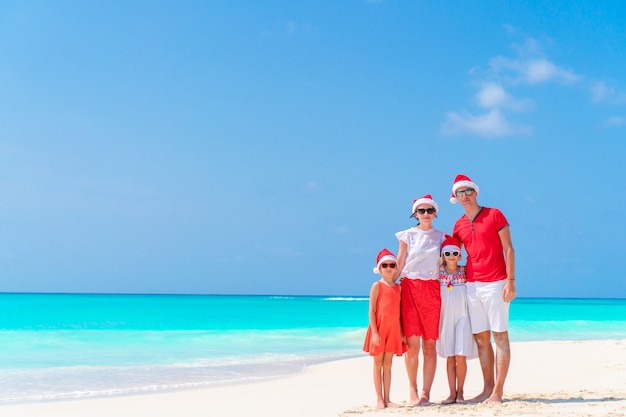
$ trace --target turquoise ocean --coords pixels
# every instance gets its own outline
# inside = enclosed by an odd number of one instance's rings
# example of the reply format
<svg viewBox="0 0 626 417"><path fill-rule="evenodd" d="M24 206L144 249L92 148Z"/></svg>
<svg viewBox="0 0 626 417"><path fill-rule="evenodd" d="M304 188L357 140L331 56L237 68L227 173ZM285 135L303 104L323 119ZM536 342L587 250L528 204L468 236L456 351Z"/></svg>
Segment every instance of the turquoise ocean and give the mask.
<svg viewBox="0 0 626 417"><path fill-rule="evenodd" d="M302 371L309 364L364 355L361 350L367 324L368 297L191 295L31 294L0 293L0 403L148 392L206 386L276 377ZM518 298L511 305L510 336L512 341L626 339L626 299L560 299Z"/></svg>

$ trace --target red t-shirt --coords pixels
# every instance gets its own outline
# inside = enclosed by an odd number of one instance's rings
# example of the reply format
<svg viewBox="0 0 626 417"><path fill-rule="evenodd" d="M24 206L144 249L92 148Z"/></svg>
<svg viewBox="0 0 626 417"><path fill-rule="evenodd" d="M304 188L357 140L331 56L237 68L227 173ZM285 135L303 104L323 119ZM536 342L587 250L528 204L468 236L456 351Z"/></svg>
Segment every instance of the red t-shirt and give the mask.
<svg viewBox="0 0 626 417"><path fill-rule="evenodd" d="M508 221L499 209L483 207L473 221L465 214L455 222L453 234L465 247L468 256L466 270L468 282L492 282L507 279L506 264L502 244L498 232L508 225Z"/></svg>

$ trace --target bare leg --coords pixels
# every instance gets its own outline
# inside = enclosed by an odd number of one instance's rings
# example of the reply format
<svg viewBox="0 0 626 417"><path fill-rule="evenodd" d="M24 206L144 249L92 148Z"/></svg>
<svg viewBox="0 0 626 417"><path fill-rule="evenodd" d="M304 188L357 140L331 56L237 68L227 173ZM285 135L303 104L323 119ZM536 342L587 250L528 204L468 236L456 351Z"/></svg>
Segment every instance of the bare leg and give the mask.
<svg viewBox="0 0 626 417"><path fill-rule="evenodd" d="M455 356L456 382L457 386L456 393L456 403L465 403L464 394L464 383L466 378L467 372L467 362L465 356Z"/></svg>
<svg viewBox="0 0 626 417"><path fill-rule="evenodd" d="M436 347L436 340L423 340L423 355L424 359L423 378L423 388L418 405L430 405L430 392L434 380L436 369L437 360Z"/></svg>
<svg viewBox="0 0 626 417"><path fill-rule="evenodd" d="M478 355L483 375L484 385L483 392L469 401L473 403L484 401L490 397L493 391L495 382L494 381L494 354L490 339L491 331L484 331L484 332L476 334L474 336L477 343Z"/></svg>
<svg viewBox="0 0 626 417"><path fill-rule="evenodd" d="M420 348L420 340L419 336L411 336L407 338L407 351L405 354L405 365L409 381L410 395L410 405L417 405L418 401L417 380L418 360L418 356Z"/></svg>
<svg viewBox="0 0 626 417"><path fill-rule="evenodd" d="M452 356L447 358L446 363L447 375L450 393L449 397L441 402L445 405L454 403L456 400L456 367L455 358L456 357Z"/></svg>
<svg viewBox="0 0 626 417"><path fill-rule="evenodd" d="M383 366L383 393L384 403L385 407L397 407L398 405L390 401L390 387L392 371L392 367L393 353L384 353Z"/></svg>
<svg viewBox="0 0 626 417"><path fill-rule="evenodd" d="M493 335L496 346L496 359L495 363L496 369L496 378L494 388L492 394L485 402L502 402L504 383L508 372L510 361L510 345L507 331L503 332L493 332Z"/></svg>
<svg viewBox="0 0 626 417"><path fill-rule="evenodd" d="M385 407L385 403L382 391L382 378L383 362L383 358L385 354L384 353L376 356L374 358L373 375L374 385L377 397L377 408L381 409Z"/></svg>

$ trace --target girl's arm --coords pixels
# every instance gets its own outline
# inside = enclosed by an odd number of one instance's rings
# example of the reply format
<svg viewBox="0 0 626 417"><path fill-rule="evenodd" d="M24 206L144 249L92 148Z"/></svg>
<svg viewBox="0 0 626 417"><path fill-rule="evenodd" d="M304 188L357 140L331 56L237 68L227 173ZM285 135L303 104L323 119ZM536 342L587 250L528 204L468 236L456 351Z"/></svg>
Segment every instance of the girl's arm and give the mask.
<svg viewBox="0 0 626 417"><path fill-rule="evenodd" d="M378 332L376 317L376 311L377 301L379 294L379 283L375 282L372 286L370 291L369 304L368 317L369 315L369 324L371 331L371 340L372 344L376 345L380 345L381 342L379 333Z"/></svg>

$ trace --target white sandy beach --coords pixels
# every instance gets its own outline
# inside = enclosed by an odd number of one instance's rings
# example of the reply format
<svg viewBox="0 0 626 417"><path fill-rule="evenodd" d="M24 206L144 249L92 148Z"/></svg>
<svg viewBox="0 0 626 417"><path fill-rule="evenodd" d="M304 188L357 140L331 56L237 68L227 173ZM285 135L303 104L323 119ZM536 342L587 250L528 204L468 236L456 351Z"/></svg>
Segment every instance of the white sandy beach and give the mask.
<svg viewBox="0 0 626 417"><path fill-rule="evenodd" d="M402 358L394 358L391 399L403 406L396 409L377 410L371 375L371 359L367 356L311 366L304 373L267 381L172 392L126 396L16 404L0 406L0 414L4 417L32 416L43 417L149 416L153 417L178 416L263 416L282 417L305 416L401 416L405 415L518 416L626 416L626 340L610 341L548 342L513 342L511 367L505 388L505 401L501 404L490 404L408 407L408 386ZM479 393L483 385L478 360L471 360L469 364L466 399ZM434 403L443 400L448 395L444 361L440 359L431 399Z"/></svg>

